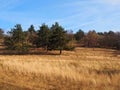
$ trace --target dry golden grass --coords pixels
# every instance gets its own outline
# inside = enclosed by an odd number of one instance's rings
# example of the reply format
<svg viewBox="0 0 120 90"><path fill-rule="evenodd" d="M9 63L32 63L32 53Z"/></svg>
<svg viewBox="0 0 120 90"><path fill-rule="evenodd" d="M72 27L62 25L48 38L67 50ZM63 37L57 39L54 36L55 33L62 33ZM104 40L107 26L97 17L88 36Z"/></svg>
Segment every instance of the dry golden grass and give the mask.
<svg viewBox="0 0 120 90"><path fill-rule="evenodd" d="M0 90L120 90L120 59L119 52L118 52L114 50L106 49L102 49L96 48L94 51L90 48L77 48L75 51L71 52L67 51L63 51L63 55L1 55L0 58Z"/></svg>

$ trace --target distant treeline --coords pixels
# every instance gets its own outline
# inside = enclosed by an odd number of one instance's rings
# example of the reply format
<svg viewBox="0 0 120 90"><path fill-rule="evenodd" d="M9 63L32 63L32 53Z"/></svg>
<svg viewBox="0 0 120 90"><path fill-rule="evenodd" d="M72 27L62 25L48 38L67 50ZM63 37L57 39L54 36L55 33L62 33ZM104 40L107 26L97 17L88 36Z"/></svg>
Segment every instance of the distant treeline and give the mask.
<svg viewBox="0 0 120 90"><path fill-rule="evenodd" d="M115 49L120 50L120 32L115 32L111 31L107 32L97 32L94 30L90 30L90 31L86 33L82 30L81 29L74 33L72 31L68 30L66 30L56 22L55 24L54 24L50 27L47 26L49 25L43 24L41 25L39 29L40 30L35 30L34 25L31 25L28 29L27 31L23 30L21 25L20 24L16 24L14 28L13 28L6 34L4 34L4 32L1 28L0 31L0 39L3 43L6 48L7 49L14 50L18 52L19 53L27 53L32 48L43 48L47 51L46 52L49 50L60 50L60 55L62 52L62 50L72 50L77 46L90 47L95 48L93 47L107 48L111 48Z"/></svg>

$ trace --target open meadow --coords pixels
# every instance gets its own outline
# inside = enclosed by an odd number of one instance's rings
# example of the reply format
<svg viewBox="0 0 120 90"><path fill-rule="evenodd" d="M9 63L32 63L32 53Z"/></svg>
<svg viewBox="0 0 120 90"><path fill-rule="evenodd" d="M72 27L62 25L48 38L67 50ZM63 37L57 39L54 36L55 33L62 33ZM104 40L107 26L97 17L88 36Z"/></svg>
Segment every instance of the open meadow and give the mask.
<svg viewBox="0 0 120 90"><path fill-rule="evenodd" d="M0 55L0 90L120 90L120 52L110 49L104 49L96 48L95 48L94 52L92 48L76 48L75 51L63 51L62 55L56 55L58 54L50 55L44 55L40 54L40 55L35 54L33 55ZM60 53L57 51L51 52L50 50L49 52L54 53Z"/></svg>

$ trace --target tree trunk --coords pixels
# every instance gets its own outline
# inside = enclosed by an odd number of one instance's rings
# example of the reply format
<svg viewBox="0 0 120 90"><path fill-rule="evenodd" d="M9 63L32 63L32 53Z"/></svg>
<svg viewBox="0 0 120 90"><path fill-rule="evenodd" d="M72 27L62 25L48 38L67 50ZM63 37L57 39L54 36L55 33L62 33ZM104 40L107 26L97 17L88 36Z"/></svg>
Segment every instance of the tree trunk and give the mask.
<svg viewBox="0 0 120 90"><path fill-rule="evenodd" d="M60 49L60 56L62 53L62 49Z"/></svg>
<svg viewBox="0 0 120 90"><path fill-rule="evenodd" d="M48 46L46 44L45 50L46 48L46 53L48 53Z"/></svg>

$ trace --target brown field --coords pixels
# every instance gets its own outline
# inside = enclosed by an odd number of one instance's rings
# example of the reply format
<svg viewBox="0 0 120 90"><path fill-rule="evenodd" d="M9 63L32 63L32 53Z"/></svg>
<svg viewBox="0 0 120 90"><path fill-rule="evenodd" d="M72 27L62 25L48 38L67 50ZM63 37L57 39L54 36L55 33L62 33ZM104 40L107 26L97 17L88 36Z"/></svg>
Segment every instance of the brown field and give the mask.
<svg viewBox="0 0 120 90"><path fill-rule="evenodd" d="M102 49L96 48L93 52L93 49L89 48L76 48L76 50L71 52L69 51L63 51L63 55L0 55L0 90L120 90L120 53L117 51L109 49ZM56 51L55 51L54 53L60 53Z"/></svg>

